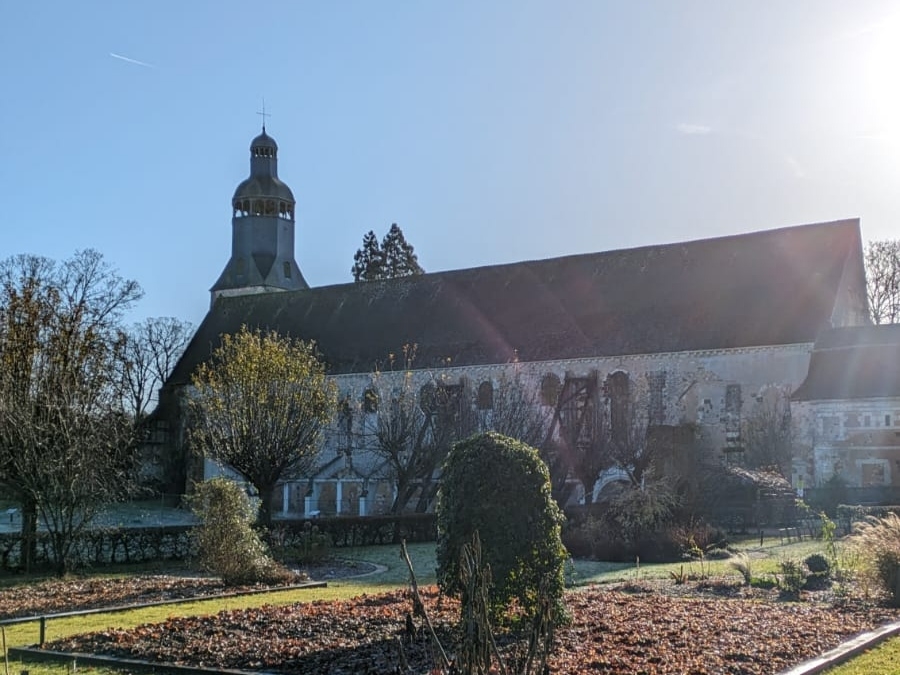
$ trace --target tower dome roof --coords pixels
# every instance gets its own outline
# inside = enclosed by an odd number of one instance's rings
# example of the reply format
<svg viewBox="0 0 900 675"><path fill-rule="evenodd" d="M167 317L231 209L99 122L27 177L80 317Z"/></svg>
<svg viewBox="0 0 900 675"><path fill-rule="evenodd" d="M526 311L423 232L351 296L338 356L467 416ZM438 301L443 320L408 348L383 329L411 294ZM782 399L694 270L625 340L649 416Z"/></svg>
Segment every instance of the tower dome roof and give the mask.
<svg viewBox="0 0 900 675"><path fill-rule="evenodd" d="M252 175L240 183L235 191L233 199L252 198L277 198L294 203L295 200L291 190L287 185L275 176L267 175L260 175L254 176Z"/></svg>
<svg viewBox="0 0 900 675"><path fill-rule="evenodd" d="M251 141L251 151L256 148L269 148L277 150L278 146L274 139L266 133L265 128L263 128L262 133Z"/></svg>
<svg viewBox="0 0 900 675"><path fill-rule="evenodd" d="M273 138L267 134L264 126L261 134L254 138L250 145L251 163L250 176L238 185L234 194L233 201L248 198L256 198L277 199L290 202L293 206L295 202L291 189L277 176L277 144Z"/></svg>

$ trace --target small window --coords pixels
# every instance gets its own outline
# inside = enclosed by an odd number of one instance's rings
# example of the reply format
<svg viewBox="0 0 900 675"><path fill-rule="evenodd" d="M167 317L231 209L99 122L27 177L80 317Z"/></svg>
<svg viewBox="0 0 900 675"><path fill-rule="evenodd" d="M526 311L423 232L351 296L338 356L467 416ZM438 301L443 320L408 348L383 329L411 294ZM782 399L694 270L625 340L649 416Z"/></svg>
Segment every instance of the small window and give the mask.
<svg viewBox="0 0 900 675"><path fill-rule="evenodd" d="M283 263L284 275L285 279L291 279L292 277L292 273L291 266L290 262L285 262Z"/></svg>
<svg viewBox="0 0 900 675"><path fill-rule="evenodd" d="M891 426L891 416L890 414L886 414L884 418L884 422L886 428Z"/></svg>
<svg viewBox="0 0 900 675"><path fill-rule="evenodd" d="M560 391L560 380L558 376L552 373L549 373L542 378L541 385L541 403L546 406L556 406Z"/></svg>
<svg viewBox="0 0 900 675"><path fill-rule="evenodd" d="M493 409L493 384L489 381L484 381L479 386L477 396L477 404L479 410L489 410Z"/></svg>
<svg viewBox="0 0 900 675"><path fill-rule="evenodd" d="M368 388L363 395L363 409L365 413L376 413L378 409L378 392L373 388Z"/></svg>
<svg viewBox="0 0 900 675"><path fill-rule="evenodd" d="M435 411L437 406L435 385L429 383L422 386L419 393L419 406L425 414L430 414Z"/></svg>

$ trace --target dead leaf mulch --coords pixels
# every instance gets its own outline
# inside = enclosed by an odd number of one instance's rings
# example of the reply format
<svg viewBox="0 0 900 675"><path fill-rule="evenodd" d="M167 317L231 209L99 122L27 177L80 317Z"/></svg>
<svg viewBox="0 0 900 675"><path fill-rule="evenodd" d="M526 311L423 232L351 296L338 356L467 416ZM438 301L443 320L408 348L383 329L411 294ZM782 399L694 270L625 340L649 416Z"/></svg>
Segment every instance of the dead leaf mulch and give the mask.
<svg viewBox="0 0 900 675"><path fill-rule="evenodd" d="M228 593L259 590L266 590L271 587L261 584L226 587L217 577L199 576L194 572L181 575L164 574L156 575L136 575L125 578L110 578L92 577L43 580L37 583L0 588L0 620L80 610L97 609L180 599L188 600ZM297 581L338 579L375 570L375 566L365 562L331 560L301 568Z"/></svg>
<svg viewBox="0 0 900 675"><path fill-rule="evenodd" d="M160 575L141 575L136 577L105 579L97 578L50 580L0 590L0 619L4 619L43 615L77 610L96 609L169 600L200 598L230 592L266 588L258 586L226 587L219 579L210 577L179 577Z"/></svg>
<svg viewBox="0 0 900 675"><path fill-rule="evenodd" d="M878 607L842 606L811 602L793 603L742 599L677 597L657 592L631 594L598 586L569 593L566 598L573 617L572 624L559 630L550 670L555 673L740 674L773 674L834 647L851 636L898 618L897 611ZM411 607L407 592L399 591L347 601L302 603L222 612L218 615L170 619L164 623L78 636L47 644L46 649L200 666L301 674L394 673L399 663L398 640L404 640L404 617ZM445 599L439 603L435 588L426 592L426 605L443 644L451 644L459 605ZM413 672L424 673L437 664L426 640L417 639L403 647Z"/></svg>

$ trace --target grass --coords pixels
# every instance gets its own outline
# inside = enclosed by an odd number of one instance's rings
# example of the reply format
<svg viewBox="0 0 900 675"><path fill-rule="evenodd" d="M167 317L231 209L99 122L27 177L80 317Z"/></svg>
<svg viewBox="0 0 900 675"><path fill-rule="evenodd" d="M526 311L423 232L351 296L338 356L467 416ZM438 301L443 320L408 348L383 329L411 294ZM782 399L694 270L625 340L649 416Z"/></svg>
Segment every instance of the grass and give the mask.
<svg viewBox="0 0 900 675"><path fill-rule="evenodd" d="M900 671L900 638L892 638L846 663L826 671L828 675L894 675Z"/></svg>
<svg viewBox="0 0 900 675"><path fill-rule="evenodd" d="M116 613L98 614L48 621L46 639L52 640L74 634L104 630L110 628L132 628L145 623L157 623L173 617L213 614L223 610L314 601L348 599L364 594L374 594L405 586L408 581L408 572L396 546L341 549L337 552L342 558L369 562L379 565L380 571L366 576L329 582L328 588L285 591L224 599L195 601ZM668 578L683 565L687 573L700 573L699 562L636 565L631 563L614 563L578 560L573 562L566 573L571 586L643 579ZM783 545L776 539L766 541L761 547L757 538L737 542L737 546L754 556L754 574L774 573L783 559L801 559L812 553L822 551L821 541L807 541ZM435 544L409 544L408 550L420 584L435 584ZM14 647L35 644L39 636L39 624L35 622L6 628L6 645ZM16 673L27 668L31 675L62 675L70 671L63 665L11 662L9 672ZM702 570L712 576L741 576L725 561L705 561ZM116 675L117 671L79 666L79 671L89 671L98 675ZM117 571L106 576L122 576L128 573ZM846 675L856 672L879 672L860 670L839 674Z"/></svg>

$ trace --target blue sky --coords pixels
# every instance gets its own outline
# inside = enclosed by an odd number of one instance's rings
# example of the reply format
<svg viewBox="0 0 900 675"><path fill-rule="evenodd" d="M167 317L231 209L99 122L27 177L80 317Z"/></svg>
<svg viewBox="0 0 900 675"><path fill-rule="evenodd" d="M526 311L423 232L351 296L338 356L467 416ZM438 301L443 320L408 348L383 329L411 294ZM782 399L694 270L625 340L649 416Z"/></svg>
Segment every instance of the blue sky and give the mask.
<svg viewBox="0 0 900 675"><path fill-rule="evenodd" d="M208 291L230 256L230 195L249 170L249 141L259 132L262 98L270 114L266 127L279 144L279 171L298 201L297 261L313 286L349 282L353 254L370 228L381 236L397 221L428 272L667 242L860 216L865 239L900 238L900 6L893 2L826 0L689 1L514 1L178 2L160 1L4 2L0 118L1 257L26 252L62 259L88 246L99 250L125 276L139 280L146 293L133 317L172 316L199 323L209 305Z"/></svg>

